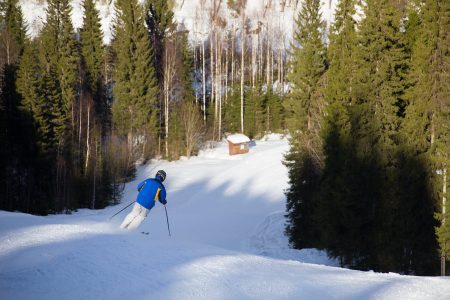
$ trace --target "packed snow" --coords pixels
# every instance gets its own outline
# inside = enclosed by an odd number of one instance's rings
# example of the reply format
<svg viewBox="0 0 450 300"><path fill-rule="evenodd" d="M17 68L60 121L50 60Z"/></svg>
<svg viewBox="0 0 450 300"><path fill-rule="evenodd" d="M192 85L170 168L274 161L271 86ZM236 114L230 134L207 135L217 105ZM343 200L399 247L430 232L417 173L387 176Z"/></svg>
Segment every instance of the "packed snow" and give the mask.
<svg viewBox="0 0 450 300"><path fill-rule="evenodd" d="M287 171L281 161L288 148L287 139L274 135L255 142L247 154L229 157L226 140L218 144L215 148L202 151L198 157L185 158L175 162L156 160L139 168L136 180L127 184L121 204L100 210L81 210L71 215L53 215L44 217L0 211L0 299L217 299L450 299L450 278L418 277L355 271L340 268L322 252L312 249L299 251L288 248L287 238L283 235L285 200L283 191L287 186ZM168 212L171 234L169 238L164 207L158 203L138 230L132 232L120 229L119 225L131 207L109 221L111 216L134 200L137 194L136 186L139 181L152 176L160 169L167 171ZM150 232L146 236L141 231Z"/></svg>

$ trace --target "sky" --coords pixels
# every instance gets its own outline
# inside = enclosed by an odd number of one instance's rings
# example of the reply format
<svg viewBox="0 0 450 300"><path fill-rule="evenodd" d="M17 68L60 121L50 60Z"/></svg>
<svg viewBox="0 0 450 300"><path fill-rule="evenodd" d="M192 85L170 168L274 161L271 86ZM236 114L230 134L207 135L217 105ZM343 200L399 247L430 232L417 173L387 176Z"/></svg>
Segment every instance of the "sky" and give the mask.
<svg viewBox="0 0 450 300"><path fill-rule="evenodd" d="M362 272L340 268L335 261L316 249L295 250L290 248L284 230L285 191L288 180L287 170L281 161L289 147L287 138L279 135L270 135L261 140L252 141L249 154L230 156L225 140L216 144L214 148L203 150L198 157L185 158L172 162L153 160L146 165L139 166L136 179L126 185L121 203L101 210L82 209L70 215L34 216L21 213L0 211L0 299L234 299L450 299L450 278L405 276L393 273ZM121 230L119 226L131 207L110 220L114 214L136 199L136 186L141 180L154 176L158 169L166 170L167 209L171 233L169 237L164 207L158 202L141 226L135 231Z"/></svg>

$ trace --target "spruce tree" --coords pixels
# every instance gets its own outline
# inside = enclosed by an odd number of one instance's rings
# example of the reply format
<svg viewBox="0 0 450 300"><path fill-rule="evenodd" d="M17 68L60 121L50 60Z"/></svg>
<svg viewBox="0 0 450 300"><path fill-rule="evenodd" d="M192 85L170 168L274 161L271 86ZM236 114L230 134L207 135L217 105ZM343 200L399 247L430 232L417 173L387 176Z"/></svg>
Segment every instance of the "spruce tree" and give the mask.
<svg viewBox="0 0 450 300"><path fill-rule="evenodd" d="M359 159L354 154L356 145L353 144L352 135L357 136L358 120L363 120L366 116L357 116L358 112L353 98L352 91L354 89L356 68L354 58L357 43L355 13L355 0L345 0L338 3L336 11L335 20L330 29L328 53L329 65L326 78L325 99L328 104L321 132L324 142L325 165L320 190L320 195L315 216L319 223L324 225L319 227L321 242L331 256L340 257L342 265L348 265L360 260L357 256L356 251L361 250L368 241L363 238L368 235L361 234L363 219L368 217L360 209L365 203L362 191L357 190L361 187L360 174L362 166L358 164ZM355 117L351 118L352 113Z"/></svg>
<svg viewBox="0 0 450 300"><path fill-rule="evenodd" d="M80 31L80 37L81 51L85 68L87 85L93 96L97 114L101 116L106 108L104 101L103 73L102 69L105 53L103 45L103 34L101 30L101 21L93 0L85 0L83 3L84 12L83 25Z"/></svg>
<svg viewBox="0 0 450 300"><path fill-rule="evenodd" d="M115 84L114 89L113 119L116 129L122 134L127 135L131 139L137 134L142 134L151 136L155 136L157 132L157 115L158 111L157 100L157 87L154 69L152 65L152 52L144 22L142 7L138 4L136 0L130 1L123 0L116 3L116 18L114 27L115 31L113 46L117 57L114 75ZM133 141L129 139L129 144Z"/></svg>
<svg viewBox="0 0 450 300"><path fill-rule="evenodd" d="M170 6L170 1L164 0L146 0L145 9L145 19L147 26L150 42L154 50L153 64L154 64L156 78L159 84L162 86L164 74L163 62L164 48L164 41L169 30L173 30L174 24L173 18L174 16Z"/></svg>
<svg viewBox="0 0 450 300"><path fill-rule="evenodd" d="M432 225L429 205L424 200L424 192L426 188L423 163L402 146L400 129L404 121L406 103L404 94L408 84L406 77L409 68L408 49L402 23L402 12L391 0L368 0L364 8L365 17L360 24L358 34L357 61L356 84L352 86L354 90L355 104L352 108L352 143L357 146L353 153L360 154L357 160L371 162L370 168L375 170L375 176L370 176L365 180L373 190L369 193L364 193L362 199L371 209L360 213L369 222L358 227L361 233L370 232L372 246L359 255L361 259L352 265L361 268L371 268L382 271L415 272L424 272L423 266L427 256L431 257L430 229ZM413 195L408 186L415 186ZM363 119L354 117L364 115ZM409 170L416 170L413 175Z"/></svg>
<svg viewBox="0 0 450 300"><path fill-rule="evenodd" d="M450 69L450 37L448 30L450 23L449 11L450 7L448 1L423 1L419 16L420 27L412 51L412 69L409 75L409 80L411 87L408 91L407 96L408 106L406 110L406 118L404 126L405 142L409 149L418 157L428 162L428 175L433 191L434 204L437 208L436 221L436 231L441 255L449 259L450 247L450 227L448 202L444 215L443 199L448 196L443 194L444 185L448 186L448 180L444 182L444 170L448 174L450 162L450 134L448 129L450 125L450 117L448 113L450 109L450 90L448 82L450 81L449 73ZM433 246L434 242L427 242Z"/></svg>
<svg viewBox="0 0 450 300"><path fill-rule="evenodd" d="M0 2L0 100L0 141L2 150L0 152L1 157L0 178L0 209L30 211L28 193L31 184L32 176L32 168L30 160L32 144L27 127L29 124L27 116L19 111L20 99L16 86L18 63L23 50L26 29L24 23L21 9L18 1L12 0Z"/></svg>
<svg viewBox="0 0 450 300"><path fill-rule="evenodd" d="M71 6L68 0L49 0L46 12L46 20L38 41L38 55L41 68L41 96L46 106L46 112L51 114L51 121L49 131L45 133L46 139L53 141L47 150L54 153L49 163L48 171L55 181L53 185L54 193L52 208L57 211L70 210L78 205L74 202L74 194L71 190L72 178L74 167L72 158L74 133L74 116L73 111L77 98L79 72L78 68L80 59L77 40L71 21Z"/></svg>
<svg viewBox="0 0 450 300"><path fill-rule="evenodd" d="M41 154L47 153L47 152L55 142L51 137L52 137L51 131L52 121L50 113L48 99L43 95L47 92L43 86L43 79L41 75L42 72L38 63L37 46L36 42L30 41L25 43L24 52L19 67L17 84L18 90L21 96L21 107L23 111L31 115L34 121L34 126L37 132L38 137L37 141Z"/></svg>
<svg viewBox="0 0 450 300"><path fill-rule="evenodd" d="M245 97L246 100L244 104L244 133L252 139L258 136L262 133L263 129L263 105L262 101L263 99L263 95L261 90L261 86L250 89L246 94Z"/></svg>
<svg viewBox="0 0 450 300"><path fill-rule="evenodd" d="M181 74L180 83L182 91L181 97L183 101L188 101L193 102L195 101L193 83L194 64L193 51L189 44L188 35L188 31L180 31L181 47Z"/></svg>
<svg viewBox="0 0 450 300"><path fill-rule="evenodd" d="M236 85L231 87L232 91L231 90L227 101L224 105L223 109L223 113L224 117L223 116L224 130L226 132L240 132L240 111L241 107L240 100L240 93L239 95L240 86ZM207 107L210 109L207 111L211 114L214 114L213 110L213 105ZM207 118L208 121L214 122L213 118ZM214 127L212 125L207 127Z"/></svg>
<svg viewBox="0 0 450 300"><path fill-rule="evenodd" d="M324 24L321 19L320 6L320 1L314 0L308 0L304 2L295 22L297 28L294 35L294 41L292 53L292 60L290 64L291 72L288 77L293 86L291 92L287 97L285 103L287 126L292 133L298 130L305 133L311 126L311 121L310 108L313 101L312 96L316 88L319 80L326 70L326 50L322 40L323 34Z"/></svg>
<svg viewBox="0 0 450 300"><path fill-rule="evenodd" d="M262 98L263 106L263 117L264 129L268 132L277 132L283 128L284 112L282 104L282 97L269 88L268 90Z"/></svg>
<svg viewBox="0 0 450 300"><path fill-rule="evenodd" d="M78 64L79 56L76 37L70 17L71 15L71 7L68 0L50 0L46 11L47 15L46 22L42 30L41 43L40 48L44 66L44 79L50 81L45 84L51 86L56 86L55 94L51 96L52 102L53 126L54 133L58 144L58 148L69 146L71 113L72 107L77 93L76 88L78 72Z"/></svg>
<svg viewBox="0 0 450 300"><path fill-rule="evenodd" d="M5 62L3 63L10 64L14 64L17 60L24 46L25 39L26 33L26 28L24 20L22 11L18 2L18 0L7 0L0 3L0 10L3 12L0 20L0 24L2 33L2 40L4 49L6 53Z"/></svg>
<svg viewBox="0 0 450 300"><path fill-rule="evenodd" d="M286 231L293 246L298 248L317 245L317 238L314 238L315 226L312 216L317 194L316 187L319 181L321 172L321 153L319 137L316 133L317 126L320 122L322 116L316 108L321 106L321 100L316 96L320 85L319 83L327 67L325 48L322 40L324 26L320 12L320 2L316 0L306 0L303 5L296 19L297 28L294 35L294 42L292 54L291 71L288 77L292 84L292 90L286 97L284 104L287 126L291 133L290 150L286 158L286 164L288 168L290 185L286 192L287 200L287 224Z"/></svg>

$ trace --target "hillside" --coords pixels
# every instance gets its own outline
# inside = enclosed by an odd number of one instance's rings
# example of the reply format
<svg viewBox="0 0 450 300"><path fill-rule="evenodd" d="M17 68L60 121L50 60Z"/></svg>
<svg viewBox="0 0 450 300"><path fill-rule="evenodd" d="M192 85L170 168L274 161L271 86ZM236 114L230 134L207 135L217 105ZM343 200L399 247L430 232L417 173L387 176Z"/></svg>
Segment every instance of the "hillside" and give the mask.
<svg viewBox="0 0 450 300"><path fill-rule="evenodd" d="M299 1L291 0L266 0L262 1L248 1L246 8L246 13L254 27L259 21L270 22L272 27L280 29L287 41L291 40L294 21L294 17L299 7ZM175 20L179 23L183 23L190 32L191 39L202 39L210 30L209 17L210 1L206 1L203 7L200 0L176 0L174 12ZM19 0L26 21L28 26L28 32L30 36L36 36L41 28L45 18L46 0ZM104 0L96 2L96 6L99 11L102 22L102 28L104 35L104 42L109 43L112 38L112 23L114 16L114 0L108 1ZM72 21L76 29L82 27L83 17L82 0L72 0ZM333 14L336 4L336 0L327 0L322 3L322 13L323 19L329 23L333 18ZM220 14L227 19L227 30L231 30L232 26L237 22L232 18L232 14L226 5L226 1L222 1L223 3L220 10ZM280 3L286 3L283 9Z"/></svg>
<svg viewBox="0 0 450 300"><path fill-rule="evenodd" d="M444 278L418 277L355 271L334 267L335 263L320 252L312 249L300 251L289 249L283 233L285 197L282 190L287 187L287 172L281 161L288 148L288 141L275 135L256 142L247 155L229 157L225 142L218 144L217 148L203 151L199 156L174 162L154 161L140 168L136 180L126 185L122 204L101 210L81 210L71 215L57 215L42 217L0 211L0 299L242 299L447 299L450 292L450 279ZM129 232L118 229L126 211L109 221L109 217L135 199L137 182L152 175L159 169L167 171L168 210L172 235L168 236L164 209L158 203L137 232ZM148 231L149 235L140 234L140 230Z"/></svg>

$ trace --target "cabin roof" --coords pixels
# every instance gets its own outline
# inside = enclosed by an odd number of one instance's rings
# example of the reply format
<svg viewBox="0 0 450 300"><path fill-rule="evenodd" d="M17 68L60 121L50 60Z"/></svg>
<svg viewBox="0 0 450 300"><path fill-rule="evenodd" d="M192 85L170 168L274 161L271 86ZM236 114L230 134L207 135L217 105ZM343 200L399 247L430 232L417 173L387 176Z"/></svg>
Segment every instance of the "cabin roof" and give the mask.
<svg viewBox="0 0 450 300"><path fill-rule="evenodd" d="M228 141L234 144L238 144L250 142L250 140L246 135L242 134L234 134L227 136L227 141Z"/></svg>

